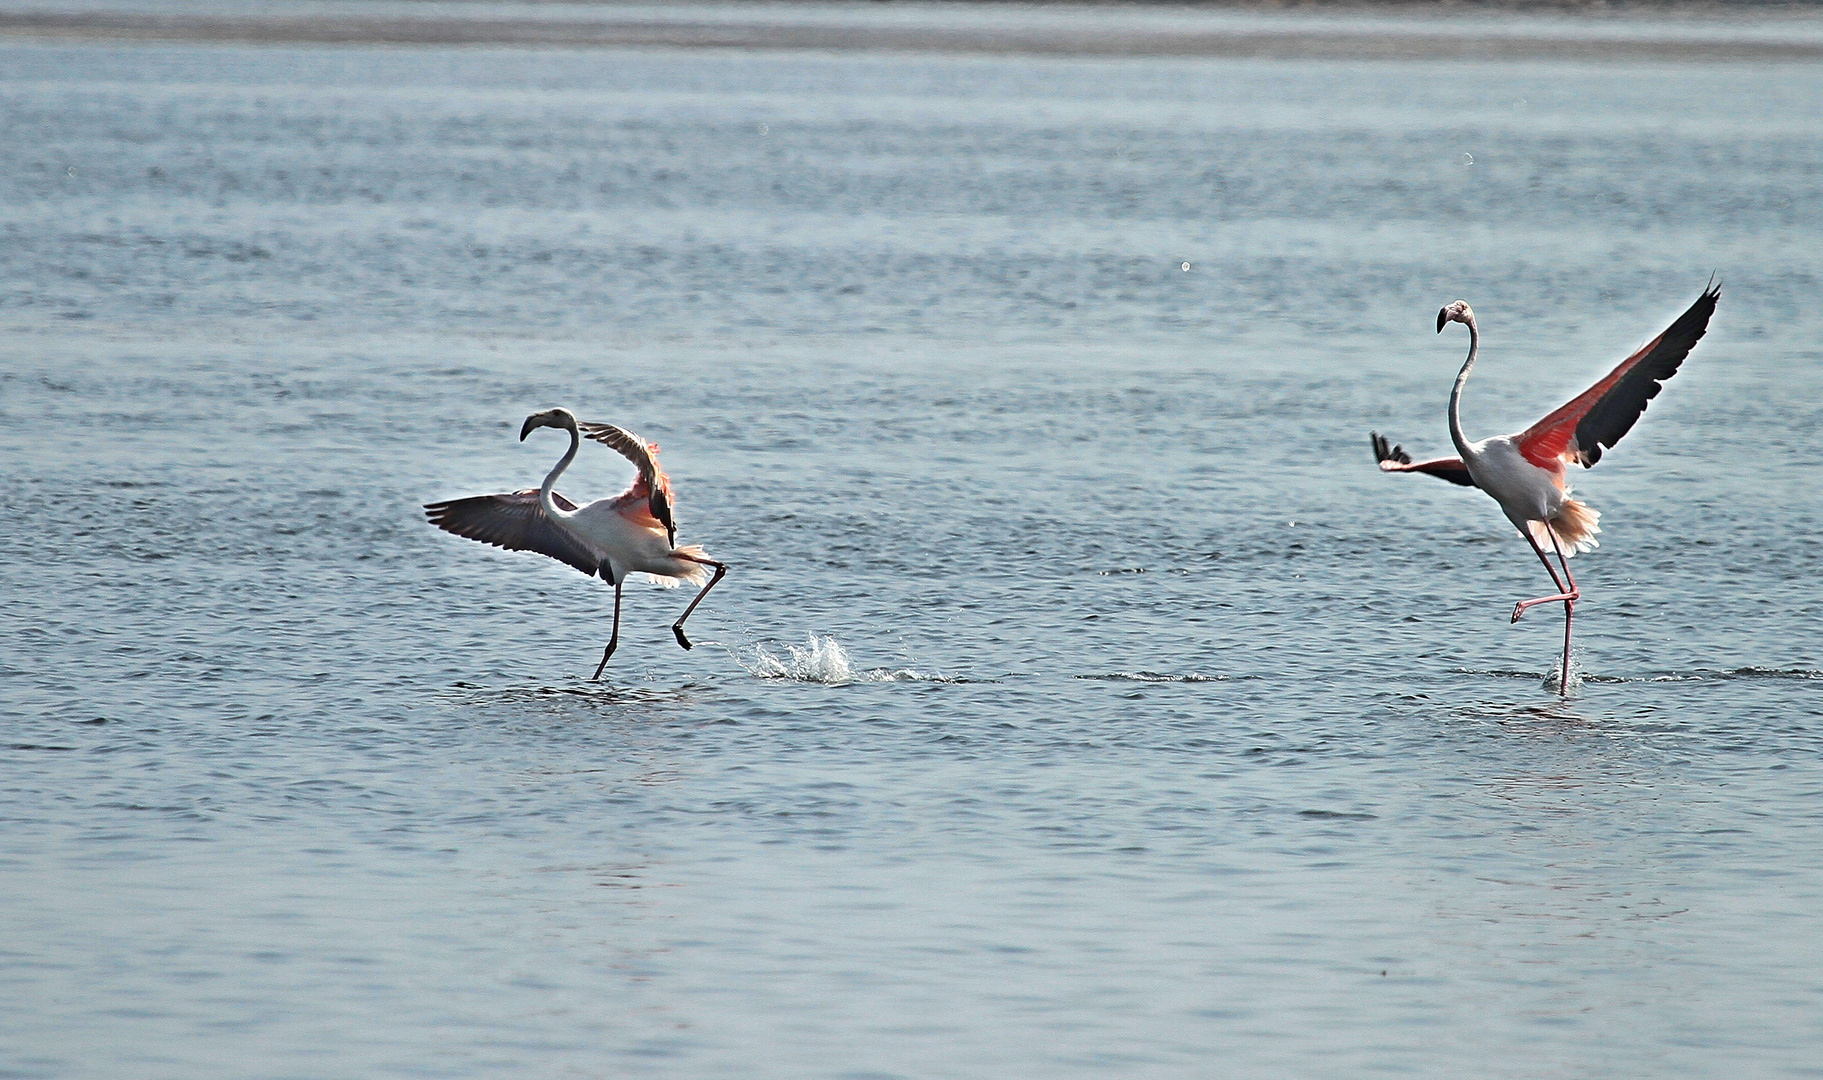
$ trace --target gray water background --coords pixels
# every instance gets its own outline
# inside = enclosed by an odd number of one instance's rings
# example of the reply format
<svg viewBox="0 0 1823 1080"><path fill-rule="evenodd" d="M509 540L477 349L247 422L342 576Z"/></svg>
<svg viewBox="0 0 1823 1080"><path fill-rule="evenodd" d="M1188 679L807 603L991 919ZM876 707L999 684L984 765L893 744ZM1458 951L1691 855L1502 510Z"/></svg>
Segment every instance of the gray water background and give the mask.
<svg viewBox="0 0 1823 1080"><path fill-rule="evenodd" d="M1816 1076L1823 1068L1823 747L1819 499L1823 73L1811 66L1131 60L8 43L0 58L0 1076L23 1077ZM1486 334L1465 411L1472 434L1517 430L1574 393L1683 310L1715 271L1725 287L1711 333L1622 446L1576 484L1604 517L1601 550L1578 560L1578 692L1565 702L1543 685L1562 625L1548 610L1505 622L1544 575L1483 495L1372 468L1367 431L1445 454L1444 401L1466 342L1432 332L1438 306L1468 298ZM606 637L609 590L556 563L455 539L423 524L421 502L535 485L562 448L552 432L514 440L524 415L558 403L661 443L684 534L734 568L693 619L698 648L681 652L667 631L688 594L630 589L620 651L601 685L585 681ZM576 499L618 492L630 470L592 446L558 488Z"/></svg>

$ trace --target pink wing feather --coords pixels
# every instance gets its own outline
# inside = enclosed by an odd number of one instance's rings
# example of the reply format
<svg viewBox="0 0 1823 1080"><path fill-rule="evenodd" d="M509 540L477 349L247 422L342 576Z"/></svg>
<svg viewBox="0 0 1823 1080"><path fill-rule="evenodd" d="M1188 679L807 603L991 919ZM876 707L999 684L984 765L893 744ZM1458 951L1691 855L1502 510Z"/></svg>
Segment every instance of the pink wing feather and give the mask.
<svg viewBox="0 0 1823 1080"><path fill-rule="evenodd" d="M1611 448L1626 434L1700 339L1715 308L1721 285L1713 284L1669 328L1626 359L1600 381L1520 434L1517 440L1522 455L1538 467L1553 470L1573 461L1589 468L1601 458L1604 445Z"/></svg>

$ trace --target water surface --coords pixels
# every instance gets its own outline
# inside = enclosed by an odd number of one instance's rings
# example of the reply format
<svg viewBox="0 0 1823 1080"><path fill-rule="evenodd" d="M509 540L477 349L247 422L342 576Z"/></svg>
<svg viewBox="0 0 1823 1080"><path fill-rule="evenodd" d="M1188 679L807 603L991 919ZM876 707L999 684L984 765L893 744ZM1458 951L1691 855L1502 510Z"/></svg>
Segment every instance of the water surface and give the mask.
<svg viewBox="0 0 1823 1080"><path fill-rule="evenodd" d="M0 1072L20 1077L573 1076L1813 1076L1823 1043L1818 467L1823 81L1814 67L1091 60L703 53L17 44L0 49L0 476L8 492L1 535ZM1435 310L1458 295L1475 305L1486 339L1465 412L1473 434L1519 429L1582 388L1694 300L1712 271L1725 283L1712 332L1623 445L1576 483L1604 516L1601 550L1578 560L1578 691L1566 702L1544 686L1561 627L1547 610L1509 627L1510 604L1547 584L1490 500L1428 479L1376 474L1366 433L1445 453L1444 401L1466 342L1433 332ZM684 534L733 566L677 649L668 630L687 594L630 588L620 650L600 685L585 681L606 637L610 590L554 562L458 540L423 524L422 502L534 485L563 448L553 432L515 441L524 415L559 403L661 443ZM630 470L592 446L558 487L575 499L618 492Z"/></svg>

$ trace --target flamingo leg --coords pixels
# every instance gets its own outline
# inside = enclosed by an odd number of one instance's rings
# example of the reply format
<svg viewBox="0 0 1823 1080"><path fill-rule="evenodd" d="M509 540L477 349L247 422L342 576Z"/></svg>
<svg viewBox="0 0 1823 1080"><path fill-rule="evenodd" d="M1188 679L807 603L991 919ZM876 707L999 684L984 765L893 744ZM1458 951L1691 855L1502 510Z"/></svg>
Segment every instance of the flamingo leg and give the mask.
<svg viewBox="0 0 1823 1080"><path fill-rule="evenodd" d="M1565 601L1565 620L1564 643L1560 683L1560 694L1567 695L1569 684L1571 625L1575 600L1579 597L1580 593L1568 568L1569 567L1554 530L1551 533L1554 548L1568 584L1567 597Z"/></svg>
<svg viewBox="0 0 1823 1080"><path fill-rule="evenodd" d="M617 647L623 585L625 576L615 583L615 598L611 638L605 649L600 662L595 672L591 677L591 681L598 681L602 671L611 656Z"/></svg>
<svg viewBox="0 0 1823 1080"><path fill-rule="evenodd" d="M692 644L685 635L683 627L686 620L712 589L725 575L727 571L726 564L710 560L694 559L692 561L714 567L715 571L713 576L686 608L672 627L677 641L683 649L688 650L693 648Z"/></svg>
<svg viewBox="0 0 1823 1080"><path fill-rule="evenodd" d="M1560 684L1560 692L1567 695L1572 620L1575 601L1580 598L1580 592L1574 581L1554 529L1547 528L1563 574L1560 580L1557 570L1529 532L1525 532L1526 538L1560 590L1558 594L1519 602L1514 609L1511 620L1516 623L1527 608L1546 603L1563 602L1565 606L1565 629Z"/></svg>
<svg viewBox="0 0 1823 1080"><path fill-rule="evenodd" d="M1560 578L1556 569L1528 531L1522 533L1547 570L1559 592L1553 595L1521 601L1516 604L1510 621L1516 623L1527 609L1542 604L1560 602L1570 603L1581 597L1572 579L1566 584L1564 579L1568 577L1567 561L1564 565L1564 578ZM1555 533L1553 529L1551 533L1554 548L1558 546ZM1559 547L1558 552L1560 562L1564 561Z"/></svg>

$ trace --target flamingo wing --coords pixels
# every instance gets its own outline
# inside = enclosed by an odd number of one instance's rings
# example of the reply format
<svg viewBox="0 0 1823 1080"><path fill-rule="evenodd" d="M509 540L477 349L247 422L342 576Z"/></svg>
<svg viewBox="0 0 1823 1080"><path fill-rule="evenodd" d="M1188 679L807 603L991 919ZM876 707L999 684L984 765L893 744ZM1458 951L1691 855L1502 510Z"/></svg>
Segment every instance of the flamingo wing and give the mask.
<svg viewBox="0 0 1823 1080"><path fill-rule="evenodd" d="M479 496L426 504L425 509L430 523L448 532L505 549L531 551L557 559L591 576L598 572L603 560L583 542L551 520L543 511L536 488L516 492ZM553 491L553 503L561 510L572 513L577 506Z"/></svg>
<svg viewBox="0 0 1823 1080"><path fill-rule="evenodd" d="M633 492L646 494L648 512L666 530L669 543L674 546L676 529L672 512L670 482L657 463L657 445L613 425L596 423L579 423L579 430L586 437L610 447L623 455L640 471Z"/></svg>
<svg viewBox="0 0 1823 1080"><path fill-rule="evenodd" d="M1703 335L1719 298L1720 284L1712 284L1671 326L1624 361L1593 386L1516 437L1521 453L1534 464L1547 469L1559 468L1558 462L1577 462L1587 469L1600 460L1604 447L1613 447L1630 429Z"/></svg>
<svg viewBox="0 0 1823 1080"><path fill-rule="evenodd" d="M1387 472L1421 472L1438 477L1457 485L1474 487L1478 486L1470 475L1464 462L1456 457L1413 463L1411 458L1400 446L1390 445L1386 438L1375 432L1370 435L1376 459L1381 470Z"/></svg>

